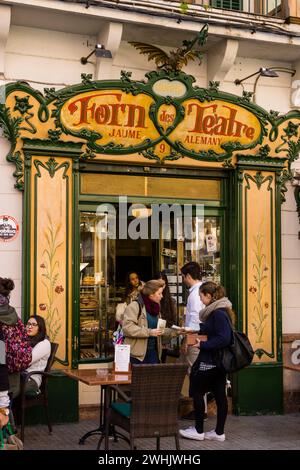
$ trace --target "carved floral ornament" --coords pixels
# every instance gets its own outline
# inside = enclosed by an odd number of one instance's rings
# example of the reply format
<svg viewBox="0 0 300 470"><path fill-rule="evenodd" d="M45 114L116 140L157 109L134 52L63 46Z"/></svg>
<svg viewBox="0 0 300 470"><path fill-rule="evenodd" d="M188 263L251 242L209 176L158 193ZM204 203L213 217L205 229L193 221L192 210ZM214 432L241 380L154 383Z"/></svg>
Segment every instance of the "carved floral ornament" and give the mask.
<svg viewBox="0 0 300 470"><path fill-rule="evenodd" d="M298 157L300 146L299 128L300 114L296 109L283 116L273 110L269 113L251 102L251 94L246 93L241 97L219 91L217 82L210 83L207 90L194 85L195 78L179 70L189 59L200 58L199 52L195 53L192 49L197 41L186 41L182 48L177 49L178 62L171 64L166 57L150 50L146 53L155 60L159 70L147 73L145 81L133 81L129 72L122 71L120 80L102 81L92 81L91 75L82 74L82 83L59 90L46 87L43 94L23 82L15 82L2 87L0 105L0 122L4 135L11 142L11 148L6 160L15 163L16 188L23 189L24 160L23 143L42 147L53 146L68 148L80 147L82 159L96 158L100 155L108 155L113 160L114 156L136 154L162 164L166 161L186 158L206 162L214 162L214 166L230 169L240 162L289 172L291 162ZM202 45L205 39L202 30L201 42L198 35L198 44ZM142 45L135 43L135 47L141 49Z"/></svg>

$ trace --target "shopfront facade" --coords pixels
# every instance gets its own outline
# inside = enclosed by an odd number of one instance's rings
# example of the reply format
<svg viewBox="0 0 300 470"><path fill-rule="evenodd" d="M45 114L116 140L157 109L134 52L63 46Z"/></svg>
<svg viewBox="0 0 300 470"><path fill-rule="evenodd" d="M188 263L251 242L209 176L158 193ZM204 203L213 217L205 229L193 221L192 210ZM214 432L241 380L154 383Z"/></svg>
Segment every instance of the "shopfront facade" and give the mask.
<svg viewBox="0 0 300 470"><path fill-rule="evenodd" d="M55 92L51 91L44 97L25 84L6 84L6 103L2 110L2 124L11 144L9 159L20 165L24 160L24 173L17 174L18 186L24 188L24 278L25 312L44 314L51 341L59 342L58 361L63 367L75 367L79 364L110 361L113 351L111 340L115 325L116 302L122 301L122 293L117 293L117 274L136 269L147 280L157 270L166 270L180 311L184 303L184 289L179 269L185 262L198 259L205 279L220 281L226 286L236 308L237 324L248 334L255 349L255 362L235 380L235 407L240 412L269 412L282 411L282 378L280 297L280 218L281 198L290 162L295 158L298 143L294 141L298 110L283 116L270 114L250 103L247 94L241 98L219 92L216 82L208 89L193 87L193 78L183 73L163 71L149 73L146 82L132 81L124 72L120 81L93 81L84 75L82 84ZM152 210L154 202L161 207L176 203L179 208L188 206L192 208L191 225L198 229L189 243L185 231L175 237L175 226L179 219L176 214L164 234L164 219L136 217L129 223L128 218L141 203ZM116 230L108 232L107 217L113 218L107 205L115 207ZM142 237L142 226L149 222L158 230L158 237L152 238L153 227ZM139 229L130 241L130 225L139 224ZM120 237L121 226L126 223L128 235ZM193 214L193 206L202 209L202 215ZM125 203L124 221L121 212L120 201Z"/></svg>
<svg viewBox="0 0 300 470"><path fill-rule="evenodd" d="M269 112L254 103L247 92L238 97L231 86L225 93L215 80L205 85L207 80L163 67L133 79L127 71L119 71L119 77L95 80L85 72L79 84L75 81L58 90L48 87L42 92L23 82L12 81L3 86L5 99L1 111L1 123L5 141L3 146L19 199L21 194L23 207L22 246L22 310L24 319L36 312L46 318L50 339L59 343L56 368L106 367L113 355L112 336L115 326L115 310L124 293L124 275L131 270L139 271L143 280L150 279L154 272L163 270L167 273L178 308L178 321L182 320L186 294L180 275L180 267L187 261L198 260L205 278L224 284L233 303L239 329L247 332L255 351L254 365L239 373L233 380L234 412L247 414L283 412L282 299L281 213L290 175L290 166L298 158L299 144L298 137L299 113L297 109L287 112ZM188 232L179 232L186 209ZM163 209L171 211L170 224L165 224ZM191 240L187 234L190 230L197 236ZM132 56L140 57L132 48ZM147 211L147 218L138 212Z"/></svg>

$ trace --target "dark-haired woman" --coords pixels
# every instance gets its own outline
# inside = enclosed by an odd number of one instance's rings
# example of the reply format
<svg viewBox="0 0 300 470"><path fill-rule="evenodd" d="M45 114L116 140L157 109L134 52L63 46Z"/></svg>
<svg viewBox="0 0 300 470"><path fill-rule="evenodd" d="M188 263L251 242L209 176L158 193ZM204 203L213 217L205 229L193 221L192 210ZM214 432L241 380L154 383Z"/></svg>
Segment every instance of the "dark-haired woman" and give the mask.
<svg viewBox="0 0 300 470"><path fill-rule="evenodd" d="M214 354L216 350L227 346L231 343L232 337L232 329L231 325L232 311L232 304L225 295L225 291L223 287L209 281L202 284L199 289L199 293L201 300L205 307L200 313L201 327L200 333L207 336L207 341L198 342L200 350L198 357L193 365L190 377L190 393L193 398L195 413L195 426L184 430L180 430L181 436L189 439L202 440L206 439L210 440L221 441L225 440L224 428L227 415L228 408L226 392L226 373L218 367L214 359ZM204 433L203 427L204 417L204 395L208 392L213 392L216 401L217 409L217 424L215 430Z"/></svg>
<svg viewBox="0 0 300 470"><path fill-rule="evenodd" d="M51 351L51 345L46 333L46 326L44 318L38 315L34 316L30 316L26 325L26 328L30 343L32 347L32 362L26 370L27 373L34 371L44 371L46 367ZM41 375L32 375L26 384L25 391L30 394L34 393L38 394L42 379Z"/></svg>
<svg viewBox="0 0 300 470"><path fill-rule="evenodd" d="M127 304L129 304L134 300L136 300L144 284L141 280L139 274L134 271L129 271L126 275L125 285L126 285L125 295L125 299L124 299Z"/></svg>
<svg viewBox="0 0 300 470"><path fill-rule="evenodd" d="M171 328L173 324L177 324L177 316L176 301L171 295L168 282L168 279L166 275L162 270L154 275L153 279L163 280L164 284L163 295L160 304L161 318L166 320L166 327ZM163 339L162 344L162 349L161 362L164 363L166 362L166 358L168 354L168 349L170 349L170 341L166 340ZM177 342L177 338L173 338L171 341L176 340Z"/></svg>

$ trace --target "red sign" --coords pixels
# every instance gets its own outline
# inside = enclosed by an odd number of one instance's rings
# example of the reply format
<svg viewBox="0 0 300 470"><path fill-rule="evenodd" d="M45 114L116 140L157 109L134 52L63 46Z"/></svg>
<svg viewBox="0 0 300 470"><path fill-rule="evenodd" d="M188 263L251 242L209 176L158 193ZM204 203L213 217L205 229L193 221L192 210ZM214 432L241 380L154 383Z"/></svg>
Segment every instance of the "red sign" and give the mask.
<svg viewBox="0 0 300 470"><path fill-rule="evenodd" d="M7 215L0 215L0 242L9 242L14 240L18 236L19 230L19 225L15 218L11 216Z"/></svg>

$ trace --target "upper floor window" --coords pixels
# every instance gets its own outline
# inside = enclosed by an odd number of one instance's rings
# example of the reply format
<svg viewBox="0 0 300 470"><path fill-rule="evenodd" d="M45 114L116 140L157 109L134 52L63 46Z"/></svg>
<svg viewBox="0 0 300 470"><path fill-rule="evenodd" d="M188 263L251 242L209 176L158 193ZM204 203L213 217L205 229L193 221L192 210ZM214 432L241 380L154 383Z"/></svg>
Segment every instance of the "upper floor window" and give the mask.
<svg viewBox="0 0 300 470"><path fill-rule="evenodd" d="M281 0L210 0L210 6L216 8L226 9L238 11L242 11L250 13L266 15L274 16L278 16L281 10Z"/></svg>
<svg viewBox="0 0 300 470"><path fill-rule="evenodd" d="M237 10L243 10L243 0L212 0L211 2L211 6L213 7L226 9Z"/></svg>

